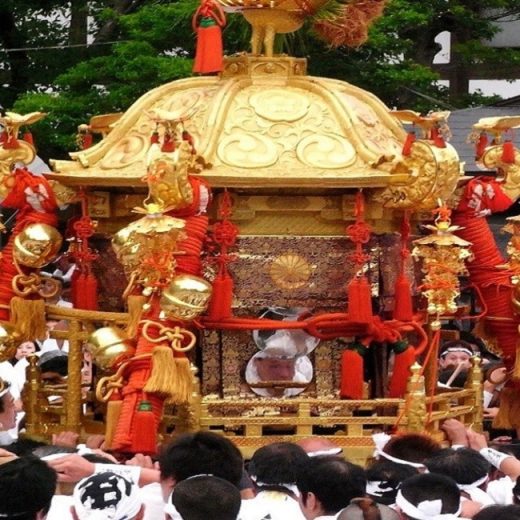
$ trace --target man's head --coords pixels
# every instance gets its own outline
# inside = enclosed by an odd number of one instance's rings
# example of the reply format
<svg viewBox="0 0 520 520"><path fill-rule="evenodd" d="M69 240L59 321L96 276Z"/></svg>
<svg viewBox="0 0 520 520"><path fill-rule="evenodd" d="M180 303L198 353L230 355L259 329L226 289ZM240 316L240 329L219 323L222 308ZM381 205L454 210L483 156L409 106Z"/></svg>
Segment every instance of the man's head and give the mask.
<svg viewBox="0 0 520 520"><path fill-rule="evenodd" d="M462 448L457 450L449 449L444 449L439 451L426 461L425 464L430 473L438 473L450 477L459 485L469 485L482 486L487 479L491 466L477 451L466 448Z"/></svg>
<svg viewBox="0 0 520 520"><path fill-rule="evenodd" d="M309 458L305 452L301 447L291 443L284 442L280 442L264 446L258 449L254 454L249 465L249 472L253 481L259 489L265 488L269 489L284 488L293 492L296 490L296 483L305 465Z"/></svg>
<svg viewBox="0 0 520 520"><path fill-rule="evenodd" d="M474 516L473 515L473 520L520 520L520 505L492 505L484 508Z"/></svg>
<svg viewBox="0 0 520 520"><path fill-rule="evenodd" d="M257 372L259 381L265 382L272 381L291 381L294 379L296 371L296 358L289 358L281 356L265 355L262 352L255 355L253 362Z"/></svg>
<svg viewBox="0 0 520 520"><path fill-rule="evenodd" d="M55 491L57 478L56 473L44 462L35 457L28 457L18 458L0 466L0 516L7 519L26 520L42 520L48 512Z"/></svg>
<svg viewBox="0 0 520 520"><path fill-rule="evenodd" d="M442 370L451 366L455 367L461 364L463 368L467 369L471 368L471 360L475 353L473 346L468 342L461 340L456 340L445 343L441 348L439 359L439 366Z"/></svg>
<svg viewBox="0 0 520 520"><path fill-rule="evenodd" d="M312 520L317 517L336 514L350 503L351 499L365 495L366 479L364 470L359 466L349 463L340 457L326 456L309 458L304 465L297 481L297 486L301 494L300 505L303 513L307 520Z"/></svg>
<svg viewBox="0 0 520 520"><path fill-rule="evenodd" d="M241 499L240 492L235 485L218 477L203 475L188 478L177 484L168 499L165 509L166 516L173 520L207 520L211 519L226 520L236 520L241 506Z"/></svg>
<svg viewBox="0 0 520 520"><path fill-rule="evenodd" d="M16 410L15 401L10 392L10 384L0 378L0 432L14 428L16 424Z"/></svg>
<svg viewBox="0 0 520 520"><path fill-rule="evenodd" d="M175 485L187 478L202 474L216 476L228 481L238 488L241 480L243 467L243 459L239 450L231 441L220 435L209 431L200 431L200 432L182 435L166 446L160 453L159 460L161 471L161 482L164 498L168 496Z"/></svg>
<svg viewBox="0 0 520 520"><path fill-rule="evenodd" d="M460 491L453 479L442 475L434 474L420 474L405 480L402 484L396 498L396 504L404 520L422 520L444 514L449 514L457 516L460 514Z"/></svg>
<svg viewBox="0 0 520 520"><path fill-rule="evenodd" d="M396 495L402 481L419 473L418 469L408 465L395 463L394 462L382 459L371 465L366 471L367 484L366 491L367 495L375 501L381 504L387 505L391 505L395 503Z"/></svg>
<svg viewBox="0 0 520 520"><path fill-rule="evenodd" d="M106 472L92 475L78 482L74 489L71 513L74 520L107 520L113 518L131 520L142 520L144 512L144 507L140 498L137 485L125 478L112 472Z"/></svg>
<svg viewBox="0 0 520 520"><path fill-rule="evenodd" d="M302 447L309 457L320 456L339 456L342 452L342 448L340 447L332 441L324 437L314 436L299 440L295 443L299 446Z"/></svg>
<svg viewBox="0 0 520 520"><path fill-rule="evenodd" d="M56 349L45 352L39 357L39 365L42 380L51 384L58 384L63 383L68 374L68 356L66 353Z"/></svg>
<svg viewBox="0 0 520 520"><path fill-rule="evenodd" d="M420 467L426 459L431 457L434 453L440 449L440 445L431 437L427 435L412 433L406 433L393 436L379 453L382 457L394 462L411 465L416 467Z"/></svg>

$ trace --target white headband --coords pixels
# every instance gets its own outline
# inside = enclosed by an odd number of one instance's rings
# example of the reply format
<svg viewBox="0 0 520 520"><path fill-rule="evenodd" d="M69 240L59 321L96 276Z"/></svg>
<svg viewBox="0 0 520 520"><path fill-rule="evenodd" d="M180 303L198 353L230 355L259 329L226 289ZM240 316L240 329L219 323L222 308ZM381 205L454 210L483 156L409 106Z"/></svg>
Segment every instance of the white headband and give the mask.
<svg viewBox="0 0 520 520"><path fill-rule="evenodd" d="M320 456L337 455L341 453L342 453L342 448L338 447L336 448L332 448L324 450L319 450L308 452L306 454L310 457L316 457Z"/></svg>
<svg viewBox="0 0 520 520"><path fill-rule="evenodd" d="M428 500L421 502L416 506L409 502L402 494L401 490L399 490L396 497L396 504L406 515L418 520L451 520L458 519L461 512L461 508L460 503L456 513L444 514L441 513L443 504L442 500L438 499L429 501Z"/></svg>
<svg viewBox="0 0 520 520"><path fill-rule="evenodd" d="M420 463L416 463L395 457L385 452L384 448L388 442L391 438L391 436L385 433L380 432L372 435L373 441L376 447L374 454L376 456L382 457L398 464L407 465L412 467L421 469L425 469L424 464Z"/></svg>
<svg viewBox="0 0 520 520"><path fill-rule="evenodd" d="M449 353L456 352L460 352L465 353L472 357L476 354L467 348L463 347L449 347L440 354L441 358L445 356Z"/></svg>
<svg viewBox="0 0 520 520"><path fill-rule="evenodd" d="M250 477L257 487L273 487L273 486L285 488L286 489L297 497L301 496L300 490L298 488L295 483L268 483L257 481L257 477L251 475Z"/></svg>
<svg viewBox="0 0 520 520"><path fill-rule="evenodd" d="M492 505L494 502L488 494L483 490L479 486L483 485L488 479L488 475L486 475L471 484L457 484L457 487L462 491L467 493L470 497L470 499L483 505Z"/></svg>
<svg viewBox="0 0 520 520"><path fill-rule="evenodd" d="M10 384L7 382L1 379L0 380L0 398L1 398L6 395L9 391L10 387Z"/></svg>
<svg viewBox="0 0 520 520"><path fill-rule="evenodd" d="M173 503L173 490L172 492L169 496L165 505L164 510L165 513L170 516L171 520L183 520L183 519L179 512Z"/></svg>
<svg viewBox="0 0 520 520"><path fill-rule="evenodd" d="M367 481L366 488L366 494L372 495L380 497L385 493L396 491L396 489L390 486L383 487L382 485L386 483L385 481Z"/></svg>
<svg viewBox="0 0 520 520"><path fill-rule="evenodd" d="M119 502L110 505L106 507L98 507L102 504L96 504L94 499L90 496L86 496L86 489L93 478L100 475L92 475L82 480L76 484L73 494L73 503L77 516L79 520L128 520L134 518L138 513L142 506L142 502L139 496L139 487L132 482L119 475L107 471L107 479L112 478L116 479L116 485L121 495ZM116 493L107 481L106 486L108 491L103 495L103 499L108 501L113 502L116 497ZM102 483L98 490L101 495L103 485ZM130 491L128 495L126 487L130 487Z"/></svg>

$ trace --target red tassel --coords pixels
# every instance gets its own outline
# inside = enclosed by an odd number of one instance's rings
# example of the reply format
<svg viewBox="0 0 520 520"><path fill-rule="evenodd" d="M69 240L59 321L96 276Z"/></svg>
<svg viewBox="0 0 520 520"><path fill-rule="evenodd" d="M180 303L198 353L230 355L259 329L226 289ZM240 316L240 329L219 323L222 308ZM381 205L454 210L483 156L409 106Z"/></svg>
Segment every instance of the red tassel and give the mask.
<svg viewBox="0 0 520 520"><path fill-rule="evenodd" d="M150 143L153 144L158 144L159 142L159 133L156 131L154 131L151 136L150 139Z"/></svg>
<svg viewBox="0 0 520 520"><path fill-rule="evenodd" d="M202 74L206 73L221 72L223 69L223 56L222 33L221 27L226 24L225 14L218 4L210 0L203 0L201 5L197 10L193 18L192 24L197 36L196 53L194 62L193 71Z"/></svg>
<svg viewBox="0 0 520 520"><path fill-rule="evenodd" d="M405 142L402 149L402 155L405 156L410 156L411 154L411 149L413 144L416 140L416 136L415 132L409 132L407 135Z"/></svg>
<svg viewBox="0 0 520 520"><path fill-rule="evenodd" d="M341 374L340 397L344 399L363 399L364 368L364 360L362 355L366 348L358 344L344 350L342 354L341 365Z"/></svg>
<svg viewBox="0 0 520 520"><path fill-rule="evenodd" d="M415 349L404 341L401 341L396 344L394 348L395 355L393 372L389 386L389 397L394 398L400 398L405 396L408 379L411 374L411 367L414 363L416 359L415 353Z"/></svg>
<svg viewBox="0 0 520 520"><path fill-rule="evenodd" d="M82 149L85 150L91 147L93 143L93 135L89 132L87 132L83 134L81 139Z"/></svg>
<svg viewBox="0 0 520 520"><path fill-rule="evenodd" d="M2 145L2 146L6 143L8 139L8 135L6 131L5 130L0 133L0 145Z"/></svg>
<svg viewBox="0 0 520 520"><path fill-rule="evenodd" d="M405 274L401 273L397 278L395 286L395 302L393 316L394 320L405 321L411 321L413 318L413 310L411 290L411 286L410 282Z"/></svg>
<svg viewBox="0 0 520 520"><path fill-rule="evenodd" d="M348 314L350 320L359 323L370 323L372 320L372 312L371 289L366 276L356 277L348 284Z"/></svg>
<svg viewBox="0 0 520 520"><path fill-rule="evenodd" d="M134 418L134 430L140 434L135 436L131 450L132 453L155 454L157 450L157 429L151 403L150 401L142 399L139 403Z"/></svg>
<svg viewBox="0 0 520 520"><path fill-rule="evenodd" d="M78 275L71 280L72 288L71 293L73 305L76 308L85 308L85 302L84 298L85 294L85 288L87 275L77 269Z"/></svg>
<svg viewBox="0 0 520 520"><path fill-rule="evenodd" d="M213 283L213 295L209 305L208 314L211 320L218 321L232 316L232 304L234 283L232 278L227 271L218 273Z"/></svg>
<svg viewBox="0 0 520 520"><path fill-rule="evenodd" d="M481 158L484 153L486 148L488 145L488 138L486 133L481 131L478 142L476 144L475 155L475 159L477 160Z"/></svg>
<svg viewBox="0 0 520 520"><path fill-rule="evenodd" d="M98 284L97 280L95 276L91 271L85 277L85 282L84 288L85 292L84 301L84 309L89 310L98 310L98 300L97 295Z"/></svg>
<svg viewBox="0 0 520 520"><path fill-rule="evenodd" d="M26 131L23 135L23 140L29 144L33 146L34 146L34 141L32 133L30 131Z"/></svg>
<svg viewBox="0 0 520 520"><path fill-rule="evenodd" d="M438 128L434 127L431 130L431 141L432 139L434 145L439 148L446 148L446 144L441 134L439 133Z"/></svg>
<svg viewBox="0 0 520 520"><path fill-rule="evenodd" d="M161 151L162 151L166 153L174 152L176 147L175 148L175 143L173 139L172 138L171 134L167 133L164 137L163 146L162 144Z"/></svg>
<svg viewBox="0 0 520 520"><path fill-rule="evenodd" d="M511 140L506 140L503 145L503 149L501 158L502 162L509 164L514 164L515 162L515 149L513 144Z"/></svg>

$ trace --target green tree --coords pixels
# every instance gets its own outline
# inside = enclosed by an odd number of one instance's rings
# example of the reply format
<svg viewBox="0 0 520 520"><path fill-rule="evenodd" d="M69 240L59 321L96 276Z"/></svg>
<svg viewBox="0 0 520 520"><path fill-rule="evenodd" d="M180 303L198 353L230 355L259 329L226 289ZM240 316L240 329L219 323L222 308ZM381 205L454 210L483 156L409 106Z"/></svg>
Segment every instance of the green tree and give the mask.
<svg viewBox="0 0 520 520"><path fill-rule="evenodd" d="M492 49L483 45L482 41L493 36L497 29L493 24L499 13L520 16L519 0L487 0L485 10L474 0L431 0L427 3L414 0L390 0L384 15L371 28L369 42L357 49L332 49L313 35L311 19L302 31L281 39L279 49L294 55L308 57L310 74L343 79L373 92L391 106L411 108L422 111L450 106L462 107L487 101L481 96L468 96L462 87L467 81L468 71L478 65L489 63L520 63L520 51L510 49ZM191 28L191 17L199 0L113 0L108 1L89 2L89 8L96 16L91 36L97 44L109 40L120 40L116 45L93 47L81 61L60 74L50 71L38 88L18 98L14 108L21 111L41 110L53 114L40 123L38 139L46 156L61 157L72 148L77 124L87 121L94 114L124 110L140 95L159 84L189 75L195 40ZM438 84L439 75L433 68L433 59L440 47L434 40L440 32L450 30L454 36L451 91ZM224 35L226 53L231 54L248 48L249 29L240 15L230 15ZM61 41L71 37L72 28L67 26ZM42 86L52 90L44 94Z"/></svg>

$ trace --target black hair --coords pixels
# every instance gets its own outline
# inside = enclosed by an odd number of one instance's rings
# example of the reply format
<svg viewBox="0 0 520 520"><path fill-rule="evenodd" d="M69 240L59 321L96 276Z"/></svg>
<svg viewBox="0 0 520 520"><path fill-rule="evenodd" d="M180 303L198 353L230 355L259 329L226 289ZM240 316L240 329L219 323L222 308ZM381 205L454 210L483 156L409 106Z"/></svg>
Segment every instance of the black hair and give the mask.
<svg viewBox="0 0 520 520"><path fill-rule="evenodd" d="M18 439L10 444L6 445L0 446L0 448L4 449L20 457L23 456L32 454L33 450L36 448L47 445L46 443L27 438L19 437Z"/></svg>
<svg viewBox="0 0 520 520"><path fill-rule="evenodd" d="M457 484L462 485L471 484L484 477L488 474L491 469L491 465L487 462L481 454L474 450L469 448L461 448L456 450L449 448L438 451L433 457L424 462L430 473L438 473L452 478Z"/></svg>
<svg viewBox="0 0 520 520"><path fill-rule="evenodd" d="M66 446L48 445L44 445L36 448L32 450L32 454L40 459L44 457L61 454L61 455L65 456L69 454L73 454L77 452L76 448Z"/></svg>
<svg viewBox="0 0 520 520"><path fill-rule="evenodd" d="M68 375L68 355L60 355L51 358L40 363L40 372L54 372L59 374L60 376L65 377Z"/></svg>
<svg viewBox="0 0 520 520"><path fill-rule="evenodd" d="M494 520L498 519L503 520L520 520L520 505L492 505L484 508L480 511L474 516L473 515L473 520Z"/></svg>
<svg viewBox="0 0 520 520"><path fill-rule="evenodd" d="M41 511L46 514L50 508L52 498L55 492L57 479L56 472L45 463L36 457L26 456L7 463L0 466L0 514L8 520L35 520L37 513ZM30 486L30 499L28 501L27 486Z"/></svg>
<svg viewBox="0 0 520 520"><path fill-rule="evenodd" d="M297 485L302 495L302 502L306 503L308 494L312 492L319 501L325 515L334 515L347 506L353 498L365 496L366 481L365 470L361 467L346 461L342 457L322 456L310 458L306 461L297 480Z"/></svg>
<svg viewBox="0 0 520 520"><path fill-rule="evenodd" d="M385 446L383 451L392 456L409 462L418 463L422 463L440 449L440 444L431 437L427 435L413 433L397 434L391 438Z"/></svg>
<svg viewBox="0 0 520 520"><path fill-rule="evenodd" d="M161 479L172 478L177 482L196 475L205 474L217 476L232 483L238 487L242 477L243 459L239 450L230 440L219 434L208 431L201 431L196 433L184 434L163 448L159 456L159 462L161 470Z"/></svg>
<svg viewBox="0 0 520 520"><path fill-rule="evenodd" d="M0 387L2 391L10 388L10 384L8 381L2 380L0 377ZM6 394L1 397L0 398L0 413L3 413L5 410L5 405L4 401L5 397L10 393L8 391Z"/></svg>
<svg viewBox="0 0 520 520"><path fill-rule="evenodd" d="M171 498L173 504L184 520L206 520L210 519L227 520L236 520L241 506L241 497L240 492L236 486L225 480L214 476L199 476L194 478L189 478L177 484L174 488Z"/></svg>
<svg viewBox="0 0 520 520"><path fill-rule="evenodd" d="M255 451L249 465L249 473L255 482L260 482L268 486L276 486L280 484L296 484L302 470L309 458L306 452L299 446L295 444L287 442L279 442L264 446Z"/></svg>
<svg viewBox="0 0 520 520"><path fill-rule="evenodd" d="M385 505L390 505L394 504L397 493L402 481L419 473L418 469L409 465L401 464L382 459L375 462L366 470L366 477L368 482L381 482L379 491L372 493L367 489L367 495L378 503Z"/></svg>
<svg viewBox="0 0 520 520"><path fill-rule="evenodd" d="M429 474L420 474L409 478L403 481L400 491L405 499L413 505L417 506L424 501L441 500L442 504L440 514L454 514L458 512L460 505L460 491L454 480L449 477L437 474L427 473ZM414 518L404 514L404 517L410 520Z"/></svg>

